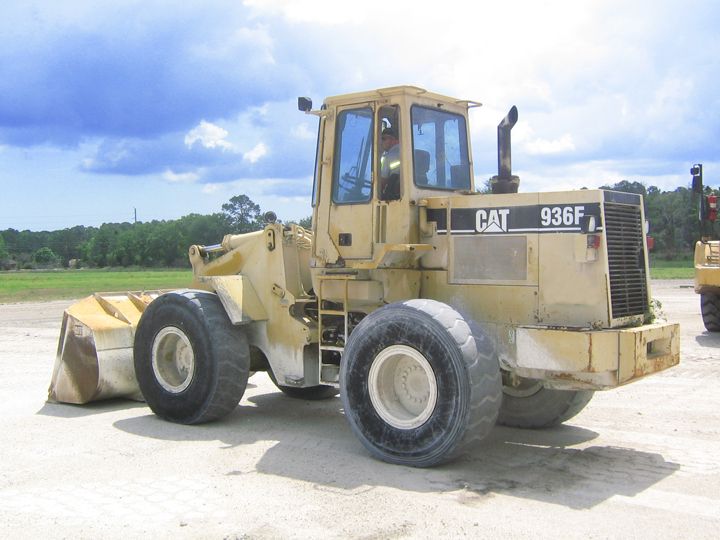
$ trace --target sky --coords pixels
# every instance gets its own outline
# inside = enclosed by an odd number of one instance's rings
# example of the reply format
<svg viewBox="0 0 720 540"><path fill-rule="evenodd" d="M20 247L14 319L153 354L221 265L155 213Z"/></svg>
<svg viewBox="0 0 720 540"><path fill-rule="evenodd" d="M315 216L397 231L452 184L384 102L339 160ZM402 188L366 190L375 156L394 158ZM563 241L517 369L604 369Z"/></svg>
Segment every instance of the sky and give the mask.
<svg viewBox="0 0 720 540"><path fill-rule="evenodd" d="M513 173L519 175L523 192L593 188L629 179L668 191L689 185L691 165L703 162L706 185L720 188L720 1L605 0L469 2L465 0L336 2L331 0L59 1L5 0L0 7L0 229L58 230L78 225L174 219L193 213L214 214L234 195L244 194L285 221L309 217L317 119L297 111L297 96L309 96L318 107L327 96L405 84L484 104L469 116L476 185L497 173L496 126L512 105L518 106L520 119L513 131Z"/></svg>

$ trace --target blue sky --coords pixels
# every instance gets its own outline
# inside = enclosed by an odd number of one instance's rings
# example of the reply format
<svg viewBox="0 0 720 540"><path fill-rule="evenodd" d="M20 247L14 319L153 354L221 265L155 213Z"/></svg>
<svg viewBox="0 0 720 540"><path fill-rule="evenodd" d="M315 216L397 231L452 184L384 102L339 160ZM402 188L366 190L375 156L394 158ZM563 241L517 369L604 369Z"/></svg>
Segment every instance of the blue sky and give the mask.
<svg viewBox="0 0 720 540"><path fill-rule="evenodd" d="M628 179L669 190L688 185L690 165L704 162L706 184L720 187L720 3L713 1L552 1L460 2L392 2L372 0L352 4L327 0L166 1L5 1L0 10L0 228L43 230L132 220L135 208L139 220L172 219L191 213L216 213L230 197L243 193L284 220L309 216L316 120L297 111L296 96L309 95L318 106L325 96L407 83L485 104L470 115L477 184L496 173L495 126L512 104L519 106L520 120L513 132L513 172L521 177L521 191L547 191L593 187Z"/></svg>

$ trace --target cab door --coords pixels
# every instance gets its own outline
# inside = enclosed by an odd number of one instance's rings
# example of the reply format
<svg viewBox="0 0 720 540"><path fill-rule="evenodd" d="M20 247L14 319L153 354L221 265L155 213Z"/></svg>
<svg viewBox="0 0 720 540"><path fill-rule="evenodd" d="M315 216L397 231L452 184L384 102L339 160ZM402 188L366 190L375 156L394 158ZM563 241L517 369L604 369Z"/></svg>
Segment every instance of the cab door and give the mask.
<svg viewBox="0 0 720 540"><path fill-rule="evenodd" d="M340 256L344 259L371 259L373 250L373 207L372 203L373 185L374 128L374 110L370 104L361 104L338 109L334 130L334 143L328 151L332 151L332 177L328 232Z"/></svg>

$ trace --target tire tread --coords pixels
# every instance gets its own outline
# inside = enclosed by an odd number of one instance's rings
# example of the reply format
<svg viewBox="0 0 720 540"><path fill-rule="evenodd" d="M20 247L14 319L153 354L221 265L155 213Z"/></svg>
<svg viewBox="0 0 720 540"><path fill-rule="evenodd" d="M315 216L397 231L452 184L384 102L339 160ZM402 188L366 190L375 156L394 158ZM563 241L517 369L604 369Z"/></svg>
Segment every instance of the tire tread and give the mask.
<svg viewBox="0 0 720 540"><path fill-rule="evenodd" d="M703 322L706 329L710 332L720 332L720 294L710 293L701 294L701 310Z"/></svg>
<svg viewBox="0 0 720 540"><path fill-rule="evenodd" d="M235 409L245 390L249 373L249 352L246 338L240 329L232 325L218 297L211 292L192 290L178 290L164 295L152 302L141 319L136 333L135 354L135 369L142 392L148 404L156 415L173 422L185 424L199 424L219 419ZM158 389L154 377L146 364L150 362L149 353L154 336L157 331L155 317L164 309L178 310L176 316L181 314L199 323L215 365L211 367L210 383L199 407L192 411L181 411L171 403L178 396L169 396L162 390Z"/></svg>
<svg viewBox="0 0 720 540"><path fill-rule="evenodd" d="M585 408L594 395L594 391L584 390L575 391L569 390L558 390L542 388L536 393L526 398L521 398L505 395L500 410L497 423L504 426L530 429L545 428L556 426L572 418Z"/></svg>
<svg viewBox="0 0 720 540"><path fill-rule="evenodd" d="M352 429L371 453L380 459L393 463L421 467L428 467L449 461L468 451L475 443L485 438L495 425L502 397L502 386L499 365L492 343L479 326L463 316L450 306L431 299L415 299L388 305L370 314L358 327L350 337L345 354L354 355L355 343L365 340L364 332L372 325L386 325L396 317L407 317L415 324L429 324L433 322L442 328L441 334L449 336L448 345L453 341L460 354L462 363L461 376L468 378L467 408L452 428L437 437L447 437L432 449L413 456L393 454L375 446L364 434L348 412L353 406L347 399L344 391L341 395ZM345 357L341 369L341 390L344 384L344 372L347 368Z"/></svg>

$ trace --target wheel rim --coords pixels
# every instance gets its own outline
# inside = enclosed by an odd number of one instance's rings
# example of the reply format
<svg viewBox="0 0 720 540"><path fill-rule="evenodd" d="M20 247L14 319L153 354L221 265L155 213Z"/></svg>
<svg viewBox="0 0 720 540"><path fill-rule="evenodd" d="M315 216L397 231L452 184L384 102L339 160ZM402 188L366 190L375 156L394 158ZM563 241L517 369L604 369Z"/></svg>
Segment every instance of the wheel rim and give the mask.
<svg viewBox="0 0 720 540"><path fill-rule="evenodd" d="M154 338L152 352L152 367L157 381L165 390L171 393L181 393L189 386L193 378L195 366L195 358L191 343L183 331L176 327L170 326L162 329Z"/></svg>
<svg viewBox="0 0 720 540"><path fill-rule="evenodd" d="M369 392L372 405L379 416L387 423L396 428L403 429L411 429L421 426L430 418L437 402L437 385L434 372L426 358L415 349L402 345L393 345L381 351L374 359L369 371Z"/></svg>

